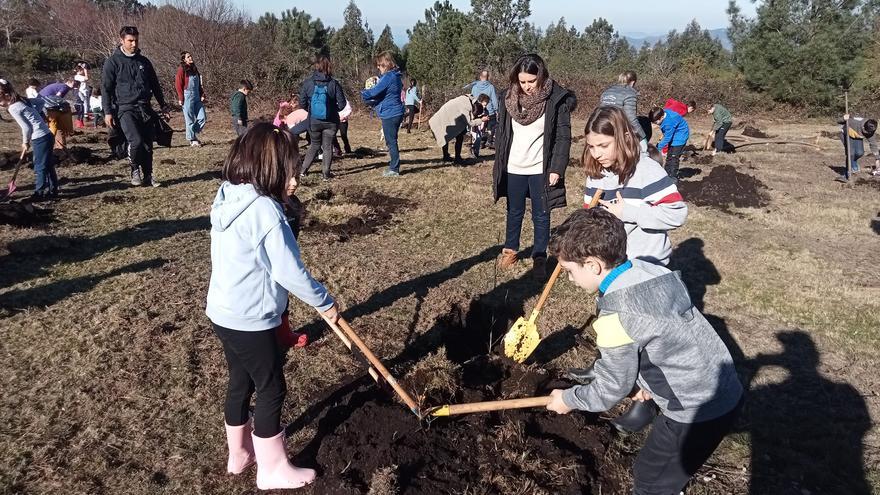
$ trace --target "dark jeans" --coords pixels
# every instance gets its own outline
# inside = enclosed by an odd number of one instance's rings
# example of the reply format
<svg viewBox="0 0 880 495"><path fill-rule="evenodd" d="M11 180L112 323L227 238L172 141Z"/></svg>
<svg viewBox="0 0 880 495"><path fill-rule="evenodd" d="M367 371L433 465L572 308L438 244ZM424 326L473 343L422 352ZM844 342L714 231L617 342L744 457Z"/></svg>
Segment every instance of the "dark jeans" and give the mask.
<svg viewBox="0 0 880 495"><path fill-rule="evenodd" d="M33 150L34 170L35 175L34 194L40 196L56 193L58 189L58 178L56 172L54 160L54 156L52 152L54 145L54 136L48 134L32 141L31 145Z"/></svg>
<svg viewBox="0 0 880 495"><path fill-rule="evenodd" d="M246 131L248 126L248 122L246 119L242 119L242 123L240 125L238 122L239 119L236 117L232 117L232 127L237 136L242 136Z"/></svg>
<svg viewBox="0 0 880 495"><path fill-rule="evenodd" d="M465 133L463 132L455 137L454 150L456 160L461 160L461 154ZM448 147L449 142L447 141L443 148L443 159L446 160L450 159Z"/></svg>
<svg viewBox="0 0 880 495"><path fill-rule="evenodd" d="M408 133L410 132L414 119L415 115L417 112L417 107L414 105L405 105L405 125Z"/></svg>
<svg viewBox="0 0 880 495"><path fill-rule="evenodd" d="M720 152L724 151L724 146L726 135L730 128L732 124L730 123L724 123L715 133L715 151Z"/></svg>
<svg viewBox="0 0 880 495"><path fill-rule="evenodd" d="M517 175L507 173L507 211L505 248L519 251L522 223L525 212L526 197L531 198L532 219L534 228L534 246L532 252L532 257L546 257L550 234L550 213L547 209L544 200L544 174L530 175Z"/></svg>
<svg viewBox="0 0 880 495"><path fill-rule="evenodd" d="M845 170L844 175L845 179L849 179L851 174L859 171L858 161L864 154L864 142L860 139L847 138L846 129L844 126L843 134L841 138L844 145L845 157L849 152L850 156L850 164L844 163Z"/></svg>
<svg viewBox="0 0 880 495"><path fill-rule="evenodd" d="M128 155L132 171L140 169L144 178L152 177L154 129L155 125L154 119L158 118L150 109L143 107L138 107L131 109L120 109L118 117L120 126L128 143Z"/></svg>
<svg viewBox="0 0 880 495"><path fill-rule="evenodd" d="M340 122L338 127L340 136L342 140L344 147L345 153L351 153L352 151L349 141L348 136L348 128L349 124L347 120ZM339 145L338 140L334 139L334 145L335 149L341 149Z"/></svg>
<svg viewBox="0 0 880 495"><path fill-rule="evenodd" d="M337 132L337 124L333 122L319 121L313 121L309 126L310 145L306 152L302 168L302 174L306 174L311 166L318 153L319 149L323 150L322 164L323 174L324 178L329 178L333 152L332 146Z"/></svg>
<svg viewBox="0 0 880 495"><path fill-rule="evenodd" d="M732 427L741 410L742 402L733 410L718 418L703 422L689 424L676 422L661 414L654 420L651 431L637 457L633 466L634 484L634 495L665 495L678 494L688 482L693 475L711 455Z"/></svg>
<svg viewBox="0 0 880 495"><path fill-rule="evenodd" d="M260 331L241 331L228 329L215 324L212 327L222 343L227 363L229 377L224 412L226 423L231 426L241 426L248 421L250 401L253 394L257 394L254 411L254 435L263 438L271 438L281 431L280 421L281 409L286 393L286 384L283 372L283 364L282 351L277 342L276 329Z"/></svg>
<svg viewBox="0 0 880 495"><path fill-rule="evenodd" d="M398 142L398 132L403 118L403 114L386 119L382 119L382 127L383 133L390 156L389 171L395 172L399 173L400 165Z"/></svg>
<svg viewBox="0 0 880 495"><path fill-rule="evenodd" d="M677 181L678 177L679 163L680 157L684 150L685 145L677 146L673 146L669 145L665 163L665 170L670 177Z"/></svg>

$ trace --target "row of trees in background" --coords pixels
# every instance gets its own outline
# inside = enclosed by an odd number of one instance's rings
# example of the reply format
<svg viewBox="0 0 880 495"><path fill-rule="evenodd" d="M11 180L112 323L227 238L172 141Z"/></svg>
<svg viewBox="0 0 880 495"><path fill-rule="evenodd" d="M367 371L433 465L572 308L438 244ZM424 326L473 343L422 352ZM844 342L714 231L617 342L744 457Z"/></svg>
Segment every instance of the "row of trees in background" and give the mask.
<svg viewBox="0 0 880 495"><path fill-rule="evenodd" d="M254 79L260 94L275 99L295 90L310 69L310 61L317 52L333 57L337 76L353 94L374 71L373 57L383 51L394 51L402 68L429 88L428 104L456 95L481 67L490 69L503 89L503 74L519 54L536 51L547 60L552 76L590 100L622 70L636 70L640 75L640 88L650 104L666 96L704 100L723 98L735 108L756 105L770 100L820 111L839 106L840 88L853 86L857 94L872 98L880 87L880 53L875 0L777 0L760 2L755 19L744 18L734 0L729 3L731 52L694 20L681 32L673 31L653 45L633 46L602 17L579 29L562 18L543 29L529 22L530 0L472 0L469 13L457 9L448 1L437 1L409 31L409 42L398 47L387 24L377 37L353 0L345 8L343 25L335 29L297 8L252 19L228 0L172 0L160 6L132 0L0 0L0 74L25 76L69 70L78 59L98 65L114 50L120 25L136 24L142 32L142 46L166 81L171 81L182 50L192 52L203 74L209 97L233 91L239 78Z"/></svg>

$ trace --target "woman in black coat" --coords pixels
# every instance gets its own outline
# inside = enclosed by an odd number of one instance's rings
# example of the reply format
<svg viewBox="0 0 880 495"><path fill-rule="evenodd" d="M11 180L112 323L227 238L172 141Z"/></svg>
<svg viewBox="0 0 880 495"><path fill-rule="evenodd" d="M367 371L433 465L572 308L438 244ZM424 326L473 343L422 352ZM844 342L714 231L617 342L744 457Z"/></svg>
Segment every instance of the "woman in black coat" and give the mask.
<svg viewBox="0 0 880 495"><path fill-rule="evenodd" d="M519 58L509 73L510 88L500 96L503 104L499 105L495 160L493 174L494 201L507 196L507 211L505 244L499 263L500 268L512 267L517 261L526 199L530 197L535 236L532 254L535 275L541 277L546 275L546 261L550 232L550 210L566 206L566 197L564 175L568 164L571 141L571 113L576 107L576 96L551 79L544 62L538 55L528 54Z"/></svg>

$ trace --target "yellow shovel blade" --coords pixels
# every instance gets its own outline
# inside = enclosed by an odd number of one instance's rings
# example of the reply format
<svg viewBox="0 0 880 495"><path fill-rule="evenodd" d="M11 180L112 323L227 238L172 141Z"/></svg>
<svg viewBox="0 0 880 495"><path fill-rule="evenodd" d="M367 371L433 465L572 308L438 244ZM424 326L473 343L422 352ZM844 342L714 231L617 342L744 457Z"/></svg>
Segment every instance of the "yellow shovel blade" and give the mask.
<svg viewBox="0 0 880 495"><path fill-rule="evenodd" d="M514 324L507 333L504 338L504 347L505 355L517 362L522 362L531 355L540 342L540 337L535 323L533 319L526 320L521 316Z"/></svg>

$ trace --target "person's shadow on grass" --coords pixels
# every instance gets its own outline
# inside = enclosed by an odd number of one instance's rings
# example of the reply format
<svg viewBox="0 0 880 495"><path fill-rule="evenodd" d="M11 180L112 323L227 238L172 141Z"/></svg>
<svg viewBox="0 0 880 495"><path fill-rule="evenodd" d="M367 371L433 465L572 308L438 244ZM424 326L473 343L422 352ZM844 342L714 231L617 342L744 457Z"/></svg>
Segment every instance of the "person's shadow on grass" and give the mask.
<svg viewBox="0 0 880 495"><path fill-rule="evenodd" d="M755 368L774 365L788 370L785 381L758 386L748 394L742 421L751 438L751 467L750 494L800 495L804 493L861 495L873 493L865 475L863 453L863 437L871 427L871 419L862 395L852 385L828 380L819 373L820 355L811 337L801 330L777 332L777 339L784 345L780 354L760 354L753 359Z"/></svg>
<svg viewBox="0 0 880 495"><path fill-rule="evenodd" d="M801 330L777 332L777 338L784 346L780 354L759 354L753 358L747 358L728 328L725 319L704 312L707 286L720 284L722 278L714 263L705 256L703 239L692 238L681 242L671 255L670 268L681 270L682 279L688 288L693 303L706 317L730 351L746 396L743 410L733 432L749 434L751 472L749 494L803 495L807 489L810 493L859 495L872 493L863 468L862 442L865 434L871 427L871 420L864 400L858 391L849 384L830 381L819 374L820 355L811 337ZM760 369L768 366L784 367L789 373L783 382L752 387L752 382Z"/></svg>

